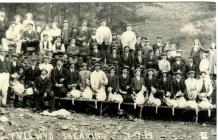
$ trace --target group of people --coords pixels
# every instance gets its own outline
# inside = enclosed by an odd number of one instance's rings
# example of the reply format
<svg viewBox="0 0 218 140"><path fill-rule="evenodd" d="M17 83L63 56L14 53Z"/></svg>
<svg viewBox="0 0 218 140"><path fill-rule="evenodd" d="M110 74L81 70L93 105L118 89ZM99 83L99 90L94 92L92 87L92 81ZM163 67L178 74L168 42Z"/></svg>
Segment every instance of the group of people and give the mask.
<svg viewBox="0 0 218 140"><path fill-rule="evenodd" d="M133 25L127 23L126 30L122 34L112 33L105 18L100 20L100 25L97 29L89 27L86 19L82 20L80 26L71 28L68 21L64 20L62 28L59 28L57 23L46 24L44 28L36 25L33 19L33 14L27 13L23 22L21 15L16 15L11 23L7 24L4 12L0 11L0 36L2 44L0 48L0 101L3 107L8 105L12 95L14 98L14 106L18 106L19 98L23 97L23 106L25 107L30 96L33 97L33 108L38 111L44 106L44 102L48 102L50 111L55 110L55 97L66 97L69 92L76 89L82 92L88 87L92 90L92 99L103 100L107 100L108 93L117 94L121 95L124 102L134 102L133 95L143 91L144 98L148 97L152 94L155 98L160 99L163 105L166 97L174 99L183 96L187 101L190 100L199 103L206 100L211 104L211 96L213 89L210 78L216 78L216 44L212 42L208 51L202 47L199 39L195 39L193 45L189 59L183 59L183 50L177 48L176 43L167 41L165 44L162 37L157 37L154 45L145 37L133 31Z"/></svg>

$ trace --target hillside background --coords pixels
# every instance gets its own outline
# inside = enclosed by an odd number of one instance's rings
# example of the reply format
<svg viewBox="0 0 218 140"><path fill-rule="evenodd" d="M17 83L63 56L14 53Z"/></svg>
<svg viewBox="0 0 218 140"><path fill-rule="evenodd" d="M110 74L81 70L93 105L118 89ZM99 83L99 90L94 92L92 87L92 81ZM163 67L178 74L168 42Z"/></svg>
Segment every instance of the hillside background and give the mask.
<svg viewBox="0 0 218 140"><path fill-rule="evenodd" d="M125 24L130 23L134 25L134 31L143 35L153 42L154 42L156 36L163 36L164 41L172 41L177 43L178 48L184 49L185 56L189 55L193 42L192 42L194 38L200 38L203 48L209 48L211 41L215 42L216 38L216 13L216 4L212 2L202 2L164 3L154 3L150 2L148 3L34 3L9 3L1 4L0 8L6 11L7 16L9 20L12 20L14 15L19 14L23 16L28 12L32 12L37 25L43 25L47 22L48 23L54 21L58 22L60 26L65 18L66 19L69 20L71 27L78 25L82 18L86 18L89 22L89 26L94 27L98 27L98 20L102 18L107 18L109 21L109 25L113 32L122 33L125 29Z"/></svg>

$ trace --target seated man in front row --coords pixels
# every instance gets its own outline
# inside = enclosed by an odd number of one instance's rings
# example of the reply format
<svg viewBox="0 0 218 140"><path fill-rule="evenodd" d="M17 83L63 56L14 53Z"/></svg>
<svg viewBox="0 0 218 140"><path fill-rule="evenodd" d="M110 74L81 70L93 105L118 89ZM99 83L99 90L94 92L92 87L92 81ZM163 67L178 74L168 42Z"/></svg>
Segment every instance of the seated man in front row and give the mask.
<svg viewBox="0 0 218 140"><path fill-rule="evenodd" d="M44 109L43 107L43 103L44 105L45 101L48 101L49 103L49 111L53 112L55 108L54 105L54 97L53 93L51 89L51 84L49 78L47 76L48 73L47 70L43 69L41 71L41 75L38 77L36 79L34 83L33 89L34 91L35 102L35 106L34 111L42 109Z"/></svg>

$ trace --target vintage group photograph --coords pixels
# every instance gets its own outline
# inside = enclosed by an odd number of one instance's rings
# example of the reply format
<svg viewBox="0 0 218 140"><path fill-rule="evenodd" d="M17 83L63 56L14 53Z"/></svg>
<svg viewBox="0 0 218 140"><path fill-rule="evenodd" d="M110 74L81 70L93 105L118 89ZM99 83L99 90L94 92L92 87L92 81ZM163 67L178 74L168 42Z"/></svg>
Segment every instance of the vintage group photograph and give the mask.
<svg viewBox="0 0 218 140"><path fill-rule="evenodd" d="M142 2L58 2L48 3L25 2L21 3L6 3L0 2L0 140L213 140L217 139L216 126L216 84L217 63L216 34L216 2L201 1L197 2Z"/></svg>

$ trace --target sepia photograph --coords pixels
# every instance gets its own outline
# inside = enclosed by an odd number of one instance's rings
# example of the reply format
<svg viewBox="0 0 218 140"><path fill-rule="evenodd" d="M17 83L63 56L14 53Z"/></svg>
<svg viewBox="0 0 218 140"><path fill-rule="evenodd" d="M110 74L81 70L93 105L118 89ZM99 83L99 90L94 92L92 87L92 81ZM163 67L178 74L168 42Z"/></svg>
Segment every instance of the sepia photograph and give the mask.
<svg viewBox="0 0 218 140"><path fill-rule="evenodd" d="M33 2L0 2L0 140L217 140L216 121L216 108L217 88L216 75L217 71L216 26L216 1L168 1L114 2L110 1L98 2L81 2L77 1L67 2Z"/></svg>

